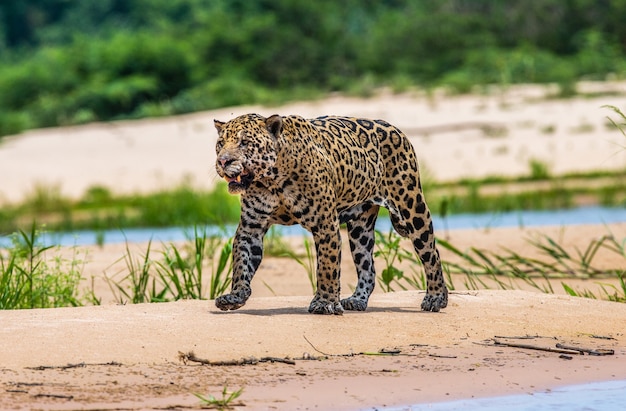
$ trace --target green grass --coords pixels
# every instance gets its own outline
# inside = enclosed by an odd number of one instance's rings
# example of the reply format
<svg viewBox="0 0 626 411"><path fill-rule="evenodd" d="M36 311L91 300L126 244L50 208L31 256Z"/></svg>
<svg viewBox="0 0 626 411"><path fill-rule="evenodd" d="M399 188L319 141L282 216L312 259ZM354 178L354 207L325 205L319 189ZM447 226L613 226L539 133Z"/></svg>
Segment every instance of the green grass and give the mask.
<svg viewBox="0 0 626 411"><path fill-rule="evenodd" d="M200 394L194 393L195 396L201 401L203 406L208 406L212 408L216 408L219 410L230 408L234 405L233 402L242 395L243 391L243 387L236 391L228 392L227 386L225 385L221 393L221 398L218 398L210 394L206 396Z"/></svg>
<svg viewBox="0 0 626 411"><path fill-rule="evenodd" d="M603 107L613 111L621 120L616 121L609 117L606 117L612 125L626 138L626 115L618 108L614 106L608 105L603 106ZM626 146L621 147L626 149Z"/></svg>
<svg viewBox="0 0 626 411"><path fill-rule="evenodd" d="M575 296L626 303L626 239L620 240L609 233L598 239L593 239L582 249L567 250L555 239L545 236L528 240L536 258L509 249L485 250L473 247L467 250L460 250L448 241L438 239L439 246L455 257L452 261L443 261L443 267L449 289L515 289L524 284L545 293L556 293L552 283L558 282L566 293ZM152 242L148 244L145 252L133 253L127 243L125 256L119 258L125 262L121 280L107 276L107 281L116 301L122 304L160 302L184 299L212 299L226 292L230 285L232 273L232 241L210 236L196 229L190 239L179 247L169 243L158 253L152 252ZM54 248L42 245L41 233L33 227L29 232L20 231L14 235L14 245L0 251L0 309L46 308L100 303L101 299L91 289L81 295L78 288L84 264L76 247L72 258L64 261L58 254L50 256ZM403 248L403 242L395 232L383 233L377 232L376 257L383 260L383 267L377 281L383 291L425 289L426 279L421 264L410 248ZM305 243L305 255L301 256L292 252L283 254L281 258L292 258L303 267L314 291L315 287L315 256L309 243ZM601 292L579 289L567 283L574 278L592 281L600 287ZM612 253L620 261L615 268L607 268L598 263L602 253ZM403 262L408 260L411 272L405 274ZM463 288L454 284L460 274L463 279Z"/></svg>
<svg viewBox="0 0 626 411"><path fill-rule="evenodd" d="M462 288L470 290L497 288L507 290L520 288L522 283L544 293L556 293L551 283L558 281L566 293L574 296L603 299L618 302L626 302L626 261L626 239L620 241L610 233L598 239L593 239L582 249L567 250L551 237L545 236L528 240L531 247L539 257L531 257L506 248L495 251L484 250L474 247L462 251L446 240L437 239L439 247L455 257L454 261L442 261L443 269L449 289L453 290L461 288L454 284L459 274L464 279ZM377 231L376 256L383 260L383 269L377 278L382 290L386 292L411 289L426 289L426 278L420 262L413 253L412 249L402 247L402 240L394 231L385 234ZM593 281L600 286L602 293L597 295L588 289L578 290L567 284L567 279L581 279ZM598 252L613 253L621 263L613 268L600 268ZM400 263L404 260L410 262L412 273L408 274L404 272Z"/></svg>
<svg viewBox="0 0 626 411"><path fill-rule="evenodd" d="M599 239L592 239L585 248L568 251L552 238L547 236L528 240L533 249L539 253L539 258L526 256L509 249L494 251L483 250L473 247L466 251L460 250L446 240L437 240L440 246L459 258L461 262L445 262L445 269L448 273L465 275L465 288L469 289L490 288L485 280L490 280L502 289L516 288L515 281L520 281L544 293L554 293L551 280L559 280L567 294L596 298L590 291L577 292L566 283L566 279L581 279L598 281L617 280L621 287L610 285L603 287L604 298L611 301L626 302L626 287L624 282L626 270L622 267L626 266L626 240L621 242L609 233ZM597 264L598 251L614 252L623 262L614 268L600 268Z"/></svg>
<svg viewBox="0 0 626 411"><path fill-rule="evenodd" d="M130 250L130 246L126 242L126 252L123 258L126 268L120 281L106 275L106 280L116 300L122 304L127 303L164 302L185 299L213 299L226 292L231 283L232 265L232 240L224 240L219 236L208 236L205 230L194 228L193 237L180 246L166 244L156 259L152 257L151 250L152 242L148 244L146 252L138 256Z"/></svg>
<svg viewBox="0 0 626 411"><path fill-rule="evenodd" d="M165 293L166 291L160 283L157 283L157 278L152 275L152 271L154 263L150 257L151 253L152 242L150 241L144 254L138 258L132 254L128 243L126 243L126 252L122 258L125 262L126 268L125 276L119 281L115 281L111 278L105 275L105 279L112 293L118 303L123 304L127 302L135 303L161 302L166 301Z"/></svg>
<svg viewBox="0 0 626 411"><path fill-rule="evenodd" d="M312 289L312 293L315 293L317 289L316 264L316 255L313 251L314 244L313 246L308 237L305 237L303 242L305 253L301 256L297 254L292 250L290 249L285 253L280 256L290 258L297 262L305 270L310 284Z"/></svg>
<svg viewBox="0 0 626 411"><path fill-rule="evenodd" d="M82 277L82 271L84 262L75 247L73 256L69 261L64 259L58 254L51 257L47 254L54 252L54 247L41 245L40 235L34 224L29 231L19 231L12 236L12 246L5 250L0 249L0 309L7 309L44 308L83 305L79 293L79 284Z"/></svg>
<svg viewBox="0 0 626 411"><path fill-rule="evenodd" d="M194 231L194 237L179 249L173 244L168 245L162 255L162 261L158 263L157 271L169 295L172 295L174 300L187 299L214 299L225 292L231 284L232 265L231 261L232 251L232 239L225 241L219 236L207 236L206 231L198 232L197 227ZM211 271L207 286L204 276L204 270L207 266Z"/></svg>
<svg viewBox="0 0 626 411"><path fill-rule="evenodd" d="M389 231L386 235L377 230L375 231L376 241L374 256L383 259L384 263L384 267L379 275L378 282L383 291L388 292L393 290L392 284L399 284L404 277L404 273L397 265L404 260L408 260L417 263L414 253L410 250L405 249L400 246L402 238L393 231Z"/></svg>

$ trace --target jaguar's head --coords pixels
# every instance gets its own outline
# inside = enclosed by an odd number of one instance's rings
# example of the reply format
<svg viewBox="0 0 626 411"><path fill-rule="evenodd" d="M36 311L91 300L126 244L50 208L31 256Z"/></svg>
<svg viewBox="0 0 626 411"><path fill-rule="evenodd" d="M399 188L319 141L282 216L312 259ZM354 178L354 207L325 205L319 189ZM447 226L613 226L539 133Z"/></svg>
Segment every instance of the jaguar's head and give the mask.
<svg viewBox="0 0 626 411"><path fill-rule="evenodd" d="M257 179L270 176L275 165L277 156L277 141L282 128L282 117L278 115L273 115L267 118L254 114L247 114L235 118L227 122L213 121L218 132L216 168L218 175L226 180L229 192L233 194L242 193Z"/></svg>

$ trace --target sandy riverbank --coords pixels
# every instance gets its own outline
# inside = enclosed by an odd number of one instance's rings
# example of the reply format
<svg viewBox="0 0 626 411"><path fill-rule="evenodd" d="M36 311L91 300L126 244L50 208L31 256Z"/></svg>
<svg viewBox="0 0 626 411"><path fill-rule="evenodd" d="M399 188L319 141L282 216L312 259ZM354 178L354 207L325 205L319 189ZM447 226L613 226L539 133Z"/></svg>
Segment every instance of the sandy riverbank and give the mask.
<svg viewBox="0 0 626 411"><path fill-rule="evenodd" d="M0 381L3 408L84 409L178 409L200 405L192 393L220 393L224 386L245 390L239 400L245 410L364 409L511 393L530 393L572 383L626 378L626 306L613 303L519 291L482 291L452 293L449 307L439 314L419 312L420 292L402 292L375 296L367 313L348 313L341 317L310 316L306 311L308 297L255 298L239 312L221 313L206 301L187 301L164 304L91 307L2 313L2 370ZM572 355L570 360L559 358L559 354L492 345L495 336L513 337L527 335L542 337L530 340L497 338L506 341L554 348L555 342L589 348L615 349L615 355L603 357ZM253 357L294 358L295 365L268 362L255 365L210 366L179 362L179 351L217 362ZM384 349L399 349L399 355L383 356L364 355ZM85 362L85 367L40 369L40 365L57 367ZM323 360L301 359L310 357L329 357ZM597 339L593 335L613 338Z"/></svg>

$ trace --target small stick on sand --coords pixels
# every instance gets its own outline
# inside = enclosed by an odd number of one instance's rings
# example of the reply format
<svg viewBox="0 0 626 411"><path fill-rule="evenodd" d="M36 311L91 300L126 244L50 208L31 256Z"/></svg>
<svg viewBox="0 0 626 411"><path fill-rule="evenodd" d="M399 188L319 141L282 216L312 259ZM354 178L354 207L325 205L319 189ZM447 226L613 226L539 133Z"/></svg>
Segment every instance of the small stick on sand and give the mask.
<svg viewBox="0 0 626 411"><path fill-rule="evenodd" d="M24 367L27 369L40 371L47 370L57 369L64 370L76 368L81 368L89 366L121 366L123 364L113 361L106 363L81 363L69 364L61 366L46 366L28 367Z"/></svg>
<svg viewBox="0 0 626 411"><path fill-rule="evenodd" d="M529 335L523 336L501 336L497 335L493 337L495 338L510 339L534 339L541 338L541 337L537 335L533 336Z"/></svg>
<svg viewBox="0 0 626 411"><path fill-rule="evenodd" d="M582 354L585 353L589 355L599 356L610 355L614 355L614 349L591 349L571 346L567 346L563 344L557 343L555 347L568 350L578 351Z"/></svg>
<svg viewBox="0 0 626 411"><path fill-rule="evenodd" d="M430 354L429 353L429 357L439 358L450 359L456 359L457 357L458 356L448 355Z"/></svg>
<svg viewBox="0 0 626 411"><path fill-rule="evenodd" d="M70 395L50 394L36 394L32 397L39 398L49 398L60 399L73 400L74 398L74 396Z"/></svg>
<svg viewBox="0 0 626 411"><path fill-rule="evenodd" d="M536 346L527 344L522 344L502 342L494 339L494 345L505 346L515 348L527 349L543 351L550 352L566 354L571 354L575 355L578 354L582 355L581 351L575 350L569 350L556 348Z"/></svg>
<svg viewBox="0 0 626 411"><path fill-rule="evenodd" d="M198 357L192 352L184 353L180 351L178 357L185 365L188 362L193 362L211 366L232 366L251 365L255 365L261 362L282 363L290 365L296 365L295 361L287 358L271 357L263 357L259 359L252 357L243 358L239 360L217 361L212 361Z"/></svg>
<svg viewBox="0 0 626 411"><path fill-rule="evenodd" d="M322 351L317 348L309 341L307 337L303 334L303 337L306 341L314 350L323 355L327 357L351 357L357 355L359 355L359 353L341 354L329 354Z"/></svg>

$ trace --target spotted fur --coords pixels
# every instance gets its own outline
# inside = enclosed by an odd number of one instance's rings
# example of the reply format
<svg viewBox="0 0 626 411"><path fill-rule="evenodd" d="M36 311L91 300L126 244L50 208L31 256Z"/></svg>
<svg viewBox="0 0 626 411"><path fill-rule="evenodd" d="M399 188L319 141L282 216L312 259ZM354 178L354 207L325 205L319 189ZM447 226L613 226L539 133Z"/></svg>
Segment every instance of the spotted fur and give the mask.
<svg viewBox="0 0 626 411"><path fill-rule="evenodd" d="M422 192L417 161L412 145L400 130L384 121L342 117L322 117L309 120L296 116L272 116L265 118L256 114L247 114L226 122L214 121L218 132L216 171L228 182L229 192L241 194L241 218L234 238L232 292L215 299L216 306L223 310L234 310L244 305L251 294L250 283L261 261L263 253L263 237L272 224L288 225L299 224L312 233L317 251L317 289L308 312L324 314L342 314L344 309L364 311L375 285L375 272L373 254L375 237L374 227L380 206L388 208L394 228L401 235L410 239L425 268L428 288L420 308L427 311L438 311L446 306L448 293L443 278L439 254L436 247L431 216ZM346 223L352 256L358 273L358 283L352 296L340 301L341 223Z"/></svg>

